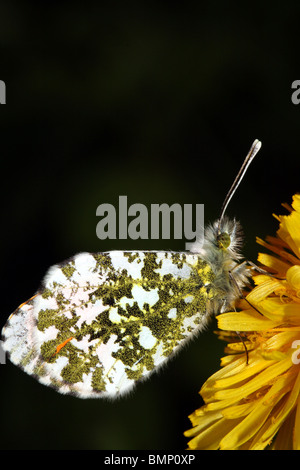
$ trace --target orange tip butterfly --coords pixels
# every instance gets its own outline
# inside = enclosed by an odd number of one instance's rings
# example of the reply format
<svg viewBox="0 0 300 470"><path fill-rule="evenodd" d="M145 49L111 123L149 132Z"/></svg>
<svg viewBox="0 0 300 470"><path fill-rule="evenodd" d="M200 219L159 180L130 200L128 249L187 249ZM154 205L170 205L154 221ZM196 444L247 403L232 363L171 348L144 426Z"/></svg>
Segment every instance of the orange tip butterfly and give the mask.
<svg viewBox="0 0 300 470"><path fill-rule="evenodd" d="M49 269L37 293L30 299L22 304L9 318L2 331L2 345L11 361L43 384L53 388L60 393L74 395L80 398L116 398L129 392L138 381L146 378L175 354L185 343L204 329L211 315L226 311L233 305L247 281L249 270L245 262L241 263L240 249L242 240L240 226L237 221L228 219L225 215L226 208L251 162L261 147L261 142L255 140L224 202L220 217L214 224L205 228L204 242L200 243L195 242L189 252L155 251L115 251L99 253L81 253ZM231 275L234 271L234 283Z"/></svg>

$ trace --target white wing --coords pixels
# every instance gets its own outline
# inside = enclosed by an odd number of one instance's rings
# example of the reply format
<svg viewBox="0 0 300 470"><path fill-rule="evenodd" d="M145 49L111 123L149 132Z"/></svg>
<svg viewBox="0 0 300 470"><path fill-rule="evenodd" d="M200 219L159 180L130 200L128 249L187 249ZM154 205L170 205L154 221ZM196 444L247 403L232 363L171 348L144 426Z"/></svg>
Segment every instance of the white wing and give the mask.
<svg viewBox="0 0 300 470"><path fill-rule="evenodd" d="M11 361L45 385L53 387L61 393L73 394L82 398L99 397L116 397L129 391L137 381L146 377L179 349L187 340L204 327L207 319L208 305L217 295L212 286L214 275L209 265L197 255L171 252L129 252L116 251L96 254L81 253L61 264L50 268L41 288L33 298L21 305L9 319L3 330L3 349L9 353Z"/></svg>

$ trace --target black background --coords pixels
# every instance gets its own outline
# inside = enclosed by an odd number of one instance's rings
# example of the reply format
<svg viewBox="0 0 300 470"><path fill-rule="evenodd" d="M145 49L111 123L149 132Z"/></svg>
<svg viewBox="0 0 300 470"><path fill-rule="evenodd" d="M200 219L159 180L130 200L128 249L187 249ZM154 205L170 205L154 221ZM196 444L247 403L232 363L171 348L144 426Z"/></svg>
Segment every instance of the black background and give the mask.
<svg viewBox="0 0 300 470"><path fill-rule="evenodd" d="M258 137L264 145L228 208L228 215L237 217L245 228L245 258L256 260L258 249L254 237L275 233L277 224L271 213L282 213L281 202L290 202L293 194L299 190L299 125L300 107L291 102L291 83L299 78L299 6L298 2L220 2L87 2L40 2L2 1L0 5L0 79L6 82L7 104L0 107L1 170L1 327L15 307L34 294L48 267L80 251L103 251L111 249L161 249L184 250L186 240L99 240L96 236L96 207L105 202L117 205L119 195L127 195L129 204L178 203L205 204L205 221L217 219L224 198L253 140ZM205 380L218 368L224 345L212 333L217 324L213 321L210 328L149 381L140 384L133 394L119 401L84 400L63 396L41 385L9 363L1 366L0 406L1 410L0 449L186 449L187 441L182 432L191 426L187 415L202 404L198 391Z"/></svg>

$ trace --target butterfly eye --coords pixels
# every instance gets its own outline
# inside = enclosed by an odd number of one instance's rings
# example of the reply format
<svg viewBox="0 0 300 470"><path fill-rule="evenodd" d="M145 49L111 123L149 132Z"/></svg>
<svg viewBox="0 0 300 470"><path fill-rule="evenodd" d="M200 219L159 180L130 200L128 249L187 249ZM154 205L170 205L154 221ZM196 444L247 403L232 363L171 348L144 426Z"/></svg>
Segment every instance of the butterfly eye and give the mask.
<svg viewBox="0 0 300 470"><path fill-rule="evenodd" d="M220 233L217 237L217 239L218 247L221 249L226 249L229 247L231 240L229 234L225 232L222 232L224 233Z"/></svg>

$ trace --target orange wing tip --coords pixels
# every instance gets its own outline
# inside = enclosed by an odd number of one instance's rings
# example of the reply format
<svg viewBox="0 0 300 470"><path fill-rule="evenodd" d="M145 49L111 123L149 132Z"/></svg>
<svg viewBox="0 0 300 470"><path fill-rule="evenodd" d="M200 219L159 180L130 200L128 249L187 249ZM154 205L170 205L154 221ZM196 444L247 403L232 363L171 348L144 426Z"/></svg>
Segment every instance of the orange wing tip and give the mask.
<svg viewBox="0 0 300 470"><path fill-rule="evenodd" d="M67 339L63 342L59 344L56 348L56 352L52 355L52 357L59 353L59 352L67 343L73 339L73 336Z"/></svg>

